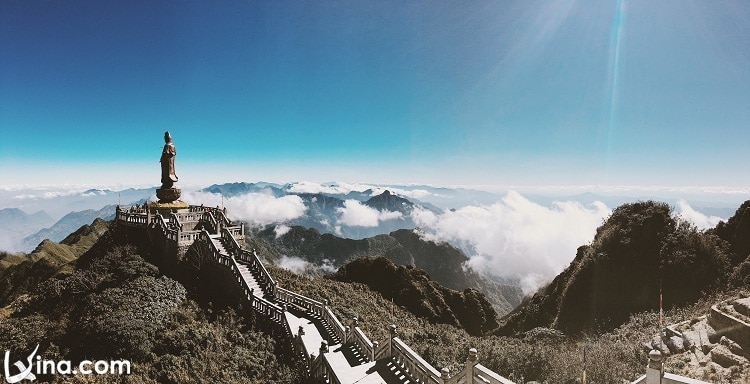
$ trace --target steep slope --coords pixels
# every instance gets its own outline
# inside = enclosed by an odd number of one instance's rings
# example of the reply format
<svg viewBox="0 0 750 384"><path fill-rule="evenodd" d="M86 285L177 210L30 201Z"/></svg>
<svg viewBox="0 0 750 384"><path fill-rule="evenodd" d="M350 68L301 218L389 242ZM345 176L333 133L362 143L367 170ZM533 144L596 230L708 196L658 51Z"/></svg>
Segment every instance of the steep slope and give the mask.
<svg viewBox="0 0 750 384"><path fill-rule="evenodd" d="M573 262L545 288L536 294L503 320L498 334L518 334L536 327L553 327L569 333L592 332L611 330L623 323L635 312L658 310L660 288L663 292L664 306L669 307L695 302L702 293L719 287L731 267L726 253L727 243L711 233L701 233L685 221L674 219L667 204L650 201L626 204L617 208L606 222L599 228L592 244L580 247Z"/></svg>
<svg viewBox="0 0 750 384"><path fill-rule="evenodd" d="M738 287L745 286L750 286L750 199L741 205L737 210L734 215L725 222L721 222L713 229L709 232L715 234L730 244L730 260L734 270L730 278L731 283Z"/></svg>
<svg viewBox="0 0 750 384"><path fill-rule="evenodd" d="M68 274L74 267L74 262L97 242L108 229L108 224L101 219L96 219L89 225L84 225L69 235L59 243L48 240L43 241L29 254L0 254L0 306L4 306L31 288L52 276Z"/></svg>
<svg viewBox="0 0 750 384"><path fill-rule="evenodd" d="M344 282L358 282L366 285L387 299L392 299L395 304L403 306L418 317L422 317L434 322L463 327L469 334L480 335L497 327L497 316L491 305L478 290L469 288L461 292L446 288L431 280L425 271L411 267L398 266L385 257L358 259L341 267L338 271L330 276L333 279Z"/></svg>
<svg viewBox="0 0 750 384"><path fill-rule="evenodd" d="M83 359L127 359L132 367L127 378L111 372L103 375L77 376L72 380L80 382L184 383L189 382L250 382L299 383L302 379L292 366L293 358L279 353L279 345L271 333L260 329L257 319L232 309L203 304L190 298L191 292L177 280L161 275L157 267L145 261L134 246L127 244L115 244L106 235L93 244L88 244L86 231L79 231L66 238L67 247L81 247L75 253L85 249L86 263L72 263L70 272L40 279L24 293L24 298L3 309L0 315L0 349L10 351L13 356L25 356L38 346L38 353L47 359L72 361L75 368ZM36 377L44 382L68 382L71 377L45 375ZM100 227L100 219L89 227ZM45 241L40 248L46 248L49 241ZM46 254L43 259L51 258L53 254Z"/></svg>
<svg viewBox="0 0 750 384"><path fill-rule="evenodd" d="M415 266L426 271L435 281L449 288L460 291L470 288L476 288L485 294L497 312L502 315L507 313L521 302L522 292L518 285L508 282L493 281L464 266L468 258L464 253L446 243L438 243L423 240L411 230L398 230L386 235L380 235L358 240L342 238L329 234L322 234L316 230L294 226L285 234L277 236L273 228L269 227L257 233L254 241L258 243L255 247L267 250L277 261L282 255L298 257L317 265L330 264L337 268L360 257L373 257L382 256L400 265Z"/></svg>

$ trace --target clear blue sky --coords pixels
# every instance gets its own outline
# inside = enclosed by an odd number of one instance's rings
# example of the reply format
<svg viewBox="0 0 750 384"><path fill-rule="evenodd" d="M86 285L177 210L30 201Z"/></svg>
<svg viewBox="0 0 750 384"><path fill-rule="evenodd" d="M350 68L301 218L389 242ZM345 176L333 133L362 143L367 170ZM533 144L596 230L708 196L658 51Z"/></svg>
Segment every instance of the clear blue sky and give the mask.
<svg viewBox="0 0 750 384"><path fill-rule="evenodd" d="M0 2L0 184L113 183L157 184L163 130L171 130L178 150L177 171L182 183L268 180L272 181L325 180L451 184L544 184L727 185L750 185L750 7L748 0L478 1L222 1L5 1Z"/></svg>

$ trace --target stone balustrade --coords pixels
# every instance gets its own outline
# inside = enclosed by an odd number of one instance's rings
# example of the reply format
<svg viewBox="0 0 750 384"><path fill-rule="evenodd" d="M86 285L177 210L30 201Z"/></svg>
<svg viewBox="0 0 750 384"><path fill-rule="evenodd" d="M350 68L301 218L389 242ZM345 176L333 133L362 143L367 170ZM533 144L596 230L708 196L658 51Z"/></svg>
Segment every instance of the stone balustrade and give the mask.
<svg viewBox="0 0 750 384"><path fill-rule="evenodd" d="M237 259L246 262L249 268L255 277L258 283L265 292L272 296L275 295L277 288L277 284L260 260L255 251L251 252L242 249L238 254L234 256Z"/></svg>
<svg viewBox="0 0 750 384"><path fill-rule="evenodd" d="M154 222L155 228L160 229L163 235L169 240L176 242L178 241L178 230L170 228L169 224L167 222L161 214L157 213L153 222Z"/></svg>
<svg viewBox="0 0 750 384"><path fill-rule="evenodd" d="M200 238L200 235L202 231L180 231L178 237L178 244L183 245L187 245L191 244Z"/></svg>
<svg viewBox="0 0 750 384"><path fill-rule="evenodd" d="M275 294L275 298L280 301L290 303L302 308L309 312L321 317L323 317L323 304L320 302L294 292L277 286Z"/></svg>
<svg viewBox="0 0 750 384"><path fill-rule="evenodd" d="M405 343L396 337L391 340L392 344L392 357L397 365L404 370L414 379L419 382L429 384L443 384L441 377L441 373L436 370L433 366L428 363Z"/></svg>
<svg viewBox="0 0 750 384"><path fill-rule="evenodd" d="M140 213L130 213L125 210L120 209L116 211L116 219L120 222L131 226L144 227L148 226L148 218L146 214Z"/></svg>
<svg viewBox="0 0 750 384"><path fill-rule="evenodd" d="M375 361L375 345L364 333L356 324L357 322L356 317L355 319L351 337L350 342L354 343L359 349L362 354L363 358L367 361Z"/></svg>
<svg viewBox="0 0 750 384"><path fill-rule="evenodd" d="M221 231L221 237L224 242L225 248L230 256L235 256L240 253L242 249L232 232L228 230L225 226Z"/></svg>
<svg viewBox="0 0 750 384"><path fill-rule="evenodd" d="M324 302L323 319L329 324L330 324L334 332L339 339L343 343L347 343L347 330L331 310L328 306L328 302Z"/></svg>

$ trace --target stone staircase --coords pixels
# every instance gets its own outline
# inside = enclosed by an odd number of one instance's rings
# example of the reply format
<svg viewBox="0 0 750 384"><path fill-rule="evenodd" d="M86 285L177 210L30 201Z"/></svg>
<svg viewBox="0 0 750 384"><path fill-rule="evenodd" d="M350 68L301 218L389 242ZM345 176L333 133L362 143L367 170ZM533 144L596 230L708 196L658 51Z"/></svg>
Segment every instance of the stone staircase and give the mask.
<svg viewBox="0 0 750 384"><path fill-rule="evenodd" d="M253 295L260 298L264 298L274 303L273 297L269 298L264 291L253 274L246 262L238 261L238 268L243 278L246 282L249 288L253 289ZM229 254L226 249L223 238L219 235L210 235L210 239L220 254L229 257Z"/></svg>

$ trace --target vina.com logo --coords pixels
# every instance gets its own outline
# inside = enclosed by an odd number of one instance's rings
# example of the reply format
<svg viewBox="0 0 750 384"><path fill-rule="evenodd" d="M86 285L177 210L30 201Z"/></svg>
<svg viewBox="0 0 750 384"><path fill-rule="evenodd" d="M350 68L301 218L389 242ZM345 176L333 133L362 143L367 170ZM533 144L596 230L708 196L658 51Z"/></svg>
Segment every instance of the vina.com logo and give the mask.
<svg viewBox="0 0 750 384"><path fill-rule="evenodd" d="M25 359L16 361L13 365L16 369L14 374L11 374L10 359L10 351L5 351L4 369L4 373L7 383L12 384L20 382L24 380L33 381L37 380L37 375L73 375L80 374L85 375L96 374L100 375L109 374L130 374L130 362L127 360L112 360L108 361L104 360L93 361L89 360L82 360L74 369L74 364L68 360L43 360L41 356L37 355L39 344Z"/></svg>

